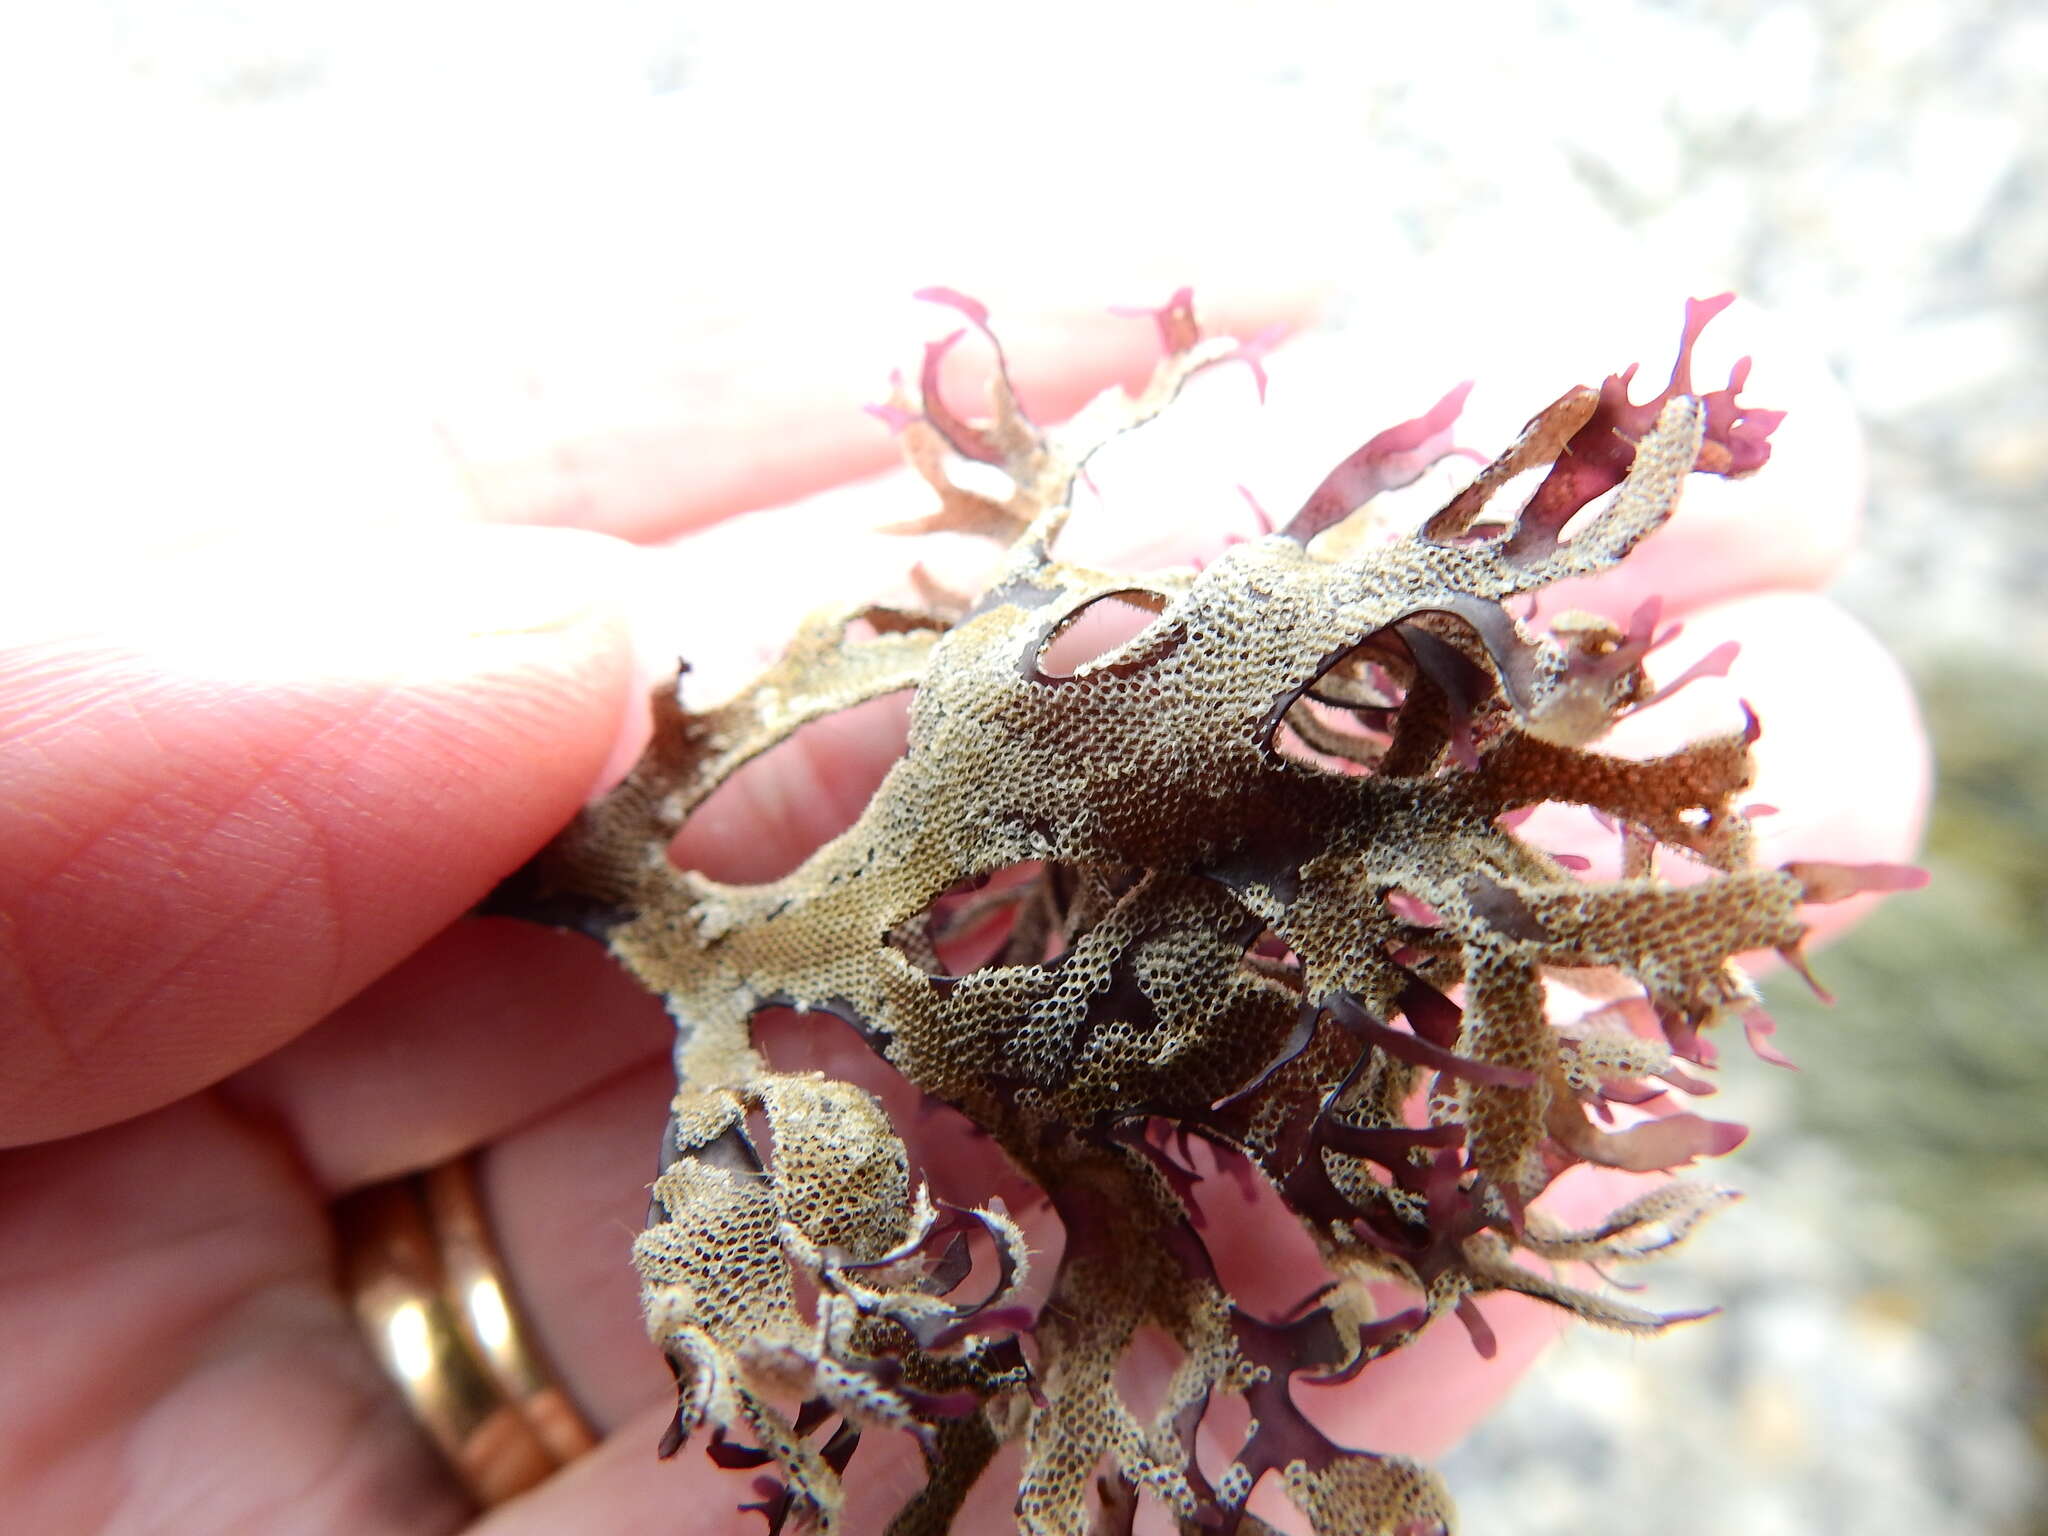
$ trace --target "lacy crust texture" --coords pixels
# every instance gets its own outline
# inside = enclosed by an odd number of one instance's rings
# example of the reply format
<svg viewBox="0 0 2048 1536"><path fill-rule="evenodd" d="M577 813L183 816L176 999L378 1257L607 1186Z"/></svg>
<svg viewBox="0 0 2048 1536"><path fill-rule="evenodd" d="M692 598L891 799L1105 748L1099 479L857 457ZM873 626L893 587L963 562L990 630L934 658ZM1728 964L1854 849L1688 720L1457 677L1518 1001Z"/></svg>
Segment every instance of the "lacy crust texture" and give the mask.
<svg viewBox="0 0 2048 1536"><path fill-rule="evenodd" d="M1342 537L1365 502L1444 455L1462 391L1353 453L1282 527L1195 568L1109 574L1054 556L1080 468L1101 443L1163 410L1191 375L1258 349L1200 337L1185 292L1158 314L1166 356L1142 394L1109 393L1059 430L1026 421L998 365L991 418L970 422L941 399L933 346L919 393L881 408L940 504L913 526L979 532L1006 551L980 595L814 615L752 688L703 713L661 688L646 756L505 889L499 907L597 934L677 1019L679 1084L646 1230L634 1248L650 1334L675 1369L680 1403L663 1454L699 1435L720 1466L750 1468L768 1526L843 1530L841 1482L864 1434L915 1435L929 1476L887 1527L892 1536L942 1532L1001 1443L1022 1440L1017 1519L1032 1536L1128 1531L1140 1500L1158 1500L1185 1532L1268 1530L1245 1503L1271 1477L1319 1534L1447 1531L1451 1505L1435 1475L1407 1460L1334 1444L1295 1405L1296 1379L1342 1380L1450 1312L1490 1346L1474 1297L1513 1290L1609 1326L1651 1332L1674 1320L1559 1279L1561 1264L1628 1262L1679 1240L1726 1191L1675 1181L1576 1231L1530 1206L1562 1169L1584 1161L1646 1172L1728 1149L1740 1128L1671 1112L1616 1129L1611 1107L1699 1089L1708 1029L1731 1014L1768 1033L1734 954L1801 945L1800 905L1887 883L1891 872L1809 864L1755 869L1743 806L1755 727L1642 761L1590 748L1617 717L1655 701L1641 666L1655 629L1566 614L1535 630L1511 600L1615 564L1672 513L1687 475L1758 469L1779 416L1738 404L1738 386L1694 394L1688 353L1721 301L1692 304L1669 388L1635 405L1625 374L1565 393L1419 530L1372 545ZM908 745L856 824L780 881L739 887L676 869L665 852L684 821L737 768L823 714L913 688ZM770 1069L751 1032L770 1007L838 1016L916 1088L984 1129L1052 1206L1066 1243L1037 1307L1019 1300L1032 1255L1004 1207L933 1202L877 1099L852 1084ZM1256 1316L1223 1288L1209 1246L1230 1208L1199 1189L1217 1176L1276 1194L1309 1231L1329 1282L1290 1314ZM1515 835L1521 814L1546 801L1587 807L1616 827L1624 878L1598 882ZM1141 1331L1172 1341L1165 1400L1141 1415L1119 1390L1117 1366ZM1055 652L1084 609L1120 604L1137 632L1075 666ZM1227 1463L1193 1453L1204 1414L1238 1394L1251 1422ZM1546 979L1604 1001L1563 1023L1547 1016ZM1006 500L959 488L956 458L1002 469ZM1533 496L1504 514L1489 499L1509 479L1548 467ZM1666 884L1659 856L1705 868L1708 879ZM935 290L983 333L980 306ZM1376 1307L1390 1280L1411 1299Z"/></svg>

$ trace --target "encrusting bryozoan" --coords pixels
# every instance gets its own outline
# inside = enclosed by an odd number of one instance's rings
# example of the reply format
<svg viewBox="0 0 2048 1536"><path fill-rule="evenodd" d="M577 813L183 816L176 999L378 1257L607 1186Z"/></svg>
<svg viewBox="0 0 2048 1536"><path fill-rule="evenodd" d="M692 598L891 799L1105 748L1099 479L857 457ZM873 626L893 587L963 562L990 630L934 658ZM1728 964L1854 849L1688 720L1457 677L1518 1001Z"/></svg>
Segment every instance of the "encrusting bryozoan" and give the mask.
<svg viewBox="0 0 2048 1536"><path fill-rule="evenodd" d="M1191 1533L1266 1530L1245 1501L1269 1475L1324 1536L1448 1530L1450 1500L1425 1468L1332 1443L1294 1405L1291 1378L1344 1379L1448 1311L1491 1347L1473 1297L1515 1290L1609 1326L1651 1332L1674 1320L1557 1279L1562 1261L1628 1262L1681 1239L1726 1191L1671 1182L1578 1232L1529 1207L1558 1173L1579 1161L1656 1171L1729 1149L1741 1129L1676 1112L1611 1130L1611 1107L1705 1087L1686 1068L1712 1059L1704 1032L1731 1014L1768 1033L1734 954L1801 946L1800 904L1908 882L1891 867L1751 866L1749 729L1636 761L1590 747L1619 716L1655 702L1641 662L1658 640L1653 611L1626 627L1575 614L1532 629L1509 601L1614 564L1671 515L1689 473L1745 474L1763 465L1778 416L1737 403L1746 363L1722 391L1691 392L1690 348L1725 300L1692 304L1669 388L1637 406L1626 374L1564 394L1418 531L1362 550L1318 538L1444 454L1462 391L1352 454L1278 531L1230 547L1205 567L1116 574L1061 563L1054 551L1079 471L1100 444L1160 412L1193 374L1258 350L1200 336L1185 291L1158 314L1167 354L1141 395L1112 391L1056 430L1025 419L998 361L990 420L969 422L941 399L933 345L919 395L881 407L940 506L904 527L978 532L1006 549L980 596L814 615L755 686L702 713L664 686L643 760L500 893L498 907L592 932L672 1010L680 1081L647 1228L635 1247L649 1330L675 1369L680 1401L664 1454L699 1432L720 1466L753 1468L767 1525L841 1530L841 1480L863 1434L904 1431L920 1441L929 1479L888 1526L893 1536L943 1532L999 1443L1022 1437L1019 1527L1035 1536L1127 1531L1140 1497L1159 1501ZM826 713L913 688L908 745L856 823L779 881L739 887L675 868L666 849L690 813L744 763ZM1043 1308L1017 1301L1031 1256L1005 1210L933 1203L876 1099L853 1085L769 1068L750 1027L770 1007L837 1015L915 1087L981 1126L1047 1198L1067 1237ZM1253 1316L1224 1291L1191 1210L1199 1141L1210 1163L1270 1187L1310 1231L1331 1282L1291 1316ZM1516 837L1519 815L1545 801L1585 806L1618 828L1625 878L1598 882ZM1115 1369L1140 1329L1166 1335L1181 1354L1162 1405L1143 1419L1119 1395ZM1050 653L1084 609L1113 599L1150 615L1132 637L1064 671ZM1195 1431L1214 1399L1243 1394L1252 1426L1228 1465L1199 1465ZM1611 999L1560 1025L1546 1017L1546 975ZM955 456L1002 469L1007 499L962 489L948 472ZM1549 467L1525 505L1501 515L1488 499L1512 477ZM1394 1279L1415 1304L1377 1316L1366 1284ZM1693 884L1659 879L1663 849L1712 872ZM934 289L990 339L980 305Z"/></svg>

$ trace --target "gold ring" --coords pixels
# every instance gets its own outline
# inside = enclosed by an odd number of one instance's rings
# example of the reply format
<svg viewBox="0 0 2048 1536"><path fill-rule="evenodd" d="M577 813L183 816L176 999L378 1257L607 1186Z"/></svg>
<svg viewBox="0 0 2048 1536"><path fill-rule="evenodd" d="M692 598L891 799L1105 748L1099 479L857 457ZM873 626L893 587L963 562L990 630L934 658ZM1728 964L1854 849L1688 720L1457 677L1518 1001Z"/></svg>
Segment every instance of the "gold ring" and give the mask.
<svg viewBox="0 0 2048 1536"><path fill-rule="evenodd" d="M509 1500L592 1448L597 1438L564 1392L556 1386L520 1327L501 1262L489 1233L468 1157L347 1195L333 1207L343 1285L374 1352L401 1391L416 1418L477 1502L485 1508Z"/></svg>

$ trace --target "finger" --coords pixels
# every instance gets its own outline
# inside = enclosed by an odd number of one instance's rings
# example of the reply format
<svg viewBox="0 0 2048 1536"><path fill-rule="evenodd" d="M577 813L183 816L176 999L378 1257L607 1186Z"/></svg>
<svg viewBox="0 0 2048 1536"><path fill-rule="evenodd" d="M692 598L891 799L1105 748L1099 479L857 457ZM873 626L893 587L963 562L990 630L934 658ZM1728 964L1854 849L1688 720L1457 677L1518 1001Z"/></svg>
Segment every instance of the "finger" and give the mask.
<svg viewBox="0 0 2048 1536"><path fill-rule="evenodd" d="M1492 1355L1481 1357L1459 1318L1443 1316L1403 1347L1374 1361L1346 1388L1297 1387L1295 1397L1305 1414L1339 1444L1409 1457L1428 1463L1436 1462L1496 1408L1544 1351L1573 1325L1571 1315L1554 1306L1512 1293L1494 1293L1473 1302L1495 1338Z"/></svg>
<svg viewBox="0 0 2048 1536"><path fill-rule="evenodd" d="M434 1166L540 1119L636 1065L654 1064L666 1075L675 1027L657 1001L590 939L499 918L461 921L297 1038L223 1083L220 1091L246 1112L286 1131L319 1190L328 1198L417 1168ZM641 1177L637 1158L620 1176L628 1187ZM645 1141L660 1129L661 1113L641 1125Z"/></svg>
<svg viewBox="0 0 2048 1536"><path fill-rule="evenodd" d="M749 883L778 879L794 871L812 851L856 822L891 765L902 753L907 731L907 702L899 696L888 696L808 724L725 780L690 818L671 850L675 863L722 881Z"/></svg>
<svg viewBox="0 0 2048 1536"><path fill-rule="evenodd" d="M852 299L824 293L785 295L775 308L738 319L698 306L660 338L657 356L645 335L601 374L578 370L519 391L496 390L447 413L444 432L484 516L494 521L550 523L595 528L644 542L667 539L747 509L777 506L898 463L895 440L861 408L886 398L891 369L915 372L922 338L947 334L962 325L958 313L926 304L906 315L895 297L874 304L873 320L845 312ZM977 292L990 305L1020 399L1035 420L1059 422L1105 387L1140 384L1161 355L1153 323L1106 312L1117 295L1102 289L1061 307L1045 291ZM1296 328L1314 317L1318 296L1307 287L1261 295L1196 292L1209 334L1250 336L1270 326ZM950 353L943 376L947 397L977 415L986 401L992 357L979 344Z"/></svg>
<svg viewBox="0 0 2048 1536"><path fill-rule="evenodd" d="M669 1461L656 1458L653 1449L674 1409L667 1404L647 1409L626 1422L598 1448L522 1498L489 1512L471 1531L472 1536L550 1536L563 1530L599 1530L643 1536L669 1536L682 1529L694 1536L761 1536L761 1514L739 1507L761 1499L753 1484L764 1475L758 1470L719 1471L693 1441ZM865 1432L848 1468L842 1529L850 1533L878 1533L926 1481L913 1441L885 1428ZM1014 1447L1003 1450L970 1491L950 1529L975 1532L1000 1532L1015 1528L1016 1454Z"/></svg>
<svg viewBox="0 0 2048 1536"><path fill-rule="evenodd" d="M1327 286L1328 255L1308 241L1277 241L1217 183L1218 166L1242 164L1242 144L1220 124L1208 150L1153 158L1139 198L1113 178L1058 175L1057 217L1031 211L1033 177L970 132L935 131L923 94L870 87L848 132L794 131L791 115L750 103L744 154L706 153L734 128L726 106L671 98L628 114L459 113L452 133L397 116L332 141L312 122L249 135L87 135L42 188L74 237L61 249L20 248L0 378L8 402L10 499L35 537L75 527L128 548L292 522L354 528L490 515L630 531L791 493L890 454L858 409L916 356L895 327L902 294L938 281L975 291L1014 333L1028 389L1059 391L1069 319L1118 303L1155 303L1189 283L1217 325L1298 314ZM1123 131L1081 113L1048 164L1087 164ZM1280 209L1315 180L1306 158L1300 167L1260 167L1256 197ZM1145 347L1149 325L1104 317L1120 349ZM127 260L137 218L155 231L145 260ZM1098 385L1129 353L1074 369ZM342 152L350 175L304 175ZM1027 312L1059 317L1027 344Z"/></svg>
<svg viewBox="0 0 2048 1536"><path fill-rule="evenodd" d="M631 1068L490 1148L480 1167L480 1185L494 1237L536 1341L572 1397L601 1429L617 1425L652 1402L674 1403L674 1382L642 1324L638 1279L631 1262L632 1243L646 1224L650 1186L657 1175L661 1138L676 1085L673 1070L664 1059Z"/></svg>
<svg viewBox="0 0 2048 1536"><path fill-rule="evenodd" d="M1807 592L1755 593L1690 614L1680 637L1651 656L1652 679L1670 680L1727 641L1741 647L1725 678L1704 678L1621 722L1597 749L1627 756L1657 755L1699 738L1744 729L1746 704L1762 728L1752 750L1757 775L1743 802L1774 808L1756 820L1756 864L1767 868L1794 860L1909 863L1918 847L1931 787L1930 752L1908 677L1872 635L1831 600ZM1519 829L1536 846L1580 853L1593 861L1592 877L1618 875L1618 840L1577 809L1544 806ZM1870 911L1879 897L1861 896L1801 910L1817 942L1835 936ZM1684 875L1686 862L1668 859L1671 874Z"/></svg>
<svg viewBox="0 0 2048 1536"><path fill-rule="evenodd" d="M0 1380L0 1499L12 1529L51 1531L142 1529L347 1531L371 1536L451 1528L466 1503L375 1363L333 1281L330 1230L291 1158L276 1138L200 1099L90 1135L0 1154L0 1342L9 1367Z"/></svg>
<svg viewBox="0 0 2048 1536"><path fill-rule="evenodd" d="M0 971L0 1125L11 1142L70 1133L168 1102L277 1047L388 968L464 909L557 829L583 799L614 743L627 664L621 631L596 602L619 552L606 542L560 532L469 530L442 538L274 549L159 568L106 599L97 618L46 639L14 641L0 663L0 712L9 740L0 768L0 910L9 916ZM52 633L49 614L16 613L19 634Z"/></svg>
<svg viewBox="0 0 2048 1536"><path fill-rule="evenodd" d="M1819 590L1837 577L1859 538L1867 486L1863 433L1852 403L1815 344L1779 317L1740 300L1708 325L1693 356L1694 390L1720 389L1736 359L1752 356L1755 367L1739 397L1746 406L1784 411L1768 463L1748 478L1691 475L1670 521L1638 545L1619 566L1596 577L1558 584L1540 595L1543 614L1577 607L1625 621L1642 599L1657 595L1669 616L1759 590ZM1598 384L1602 375L1639 359L1642 366L1630 393L1641 401L1663 389L1675 348L1680 305L1666 292L1613 307L1575 349L1585 367L1545 395L1534 377L1535 348L1520 352L1498 377L1483 371L1470 425L1472 443L1489 452L1512 436L1520 420L1570 383Z"/></svg>

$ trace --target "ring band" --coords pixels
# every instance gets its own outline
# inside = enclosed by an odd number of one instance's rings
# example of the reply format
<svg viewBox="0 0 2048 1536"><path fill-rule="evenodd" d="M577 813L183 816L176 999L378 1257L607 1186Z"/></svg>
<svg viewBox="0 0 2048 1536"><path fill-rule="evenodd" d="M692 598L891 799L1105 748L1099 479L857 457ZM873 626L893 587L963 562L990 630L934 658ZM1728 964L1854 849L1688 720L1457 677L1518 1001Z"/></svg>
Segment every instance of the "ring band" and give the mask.
<svg viewBox="0 0 2048 1536"><path fill-rule="evenodd" d="M555 1384L519 1327L498 1254L490 1238L470 1159L466 1158L353 1193L333 1206L343 1284L372 1348L416 1417L480 1506L509 1501L593 1447L597 1439L565 1393Z"/></svg>

